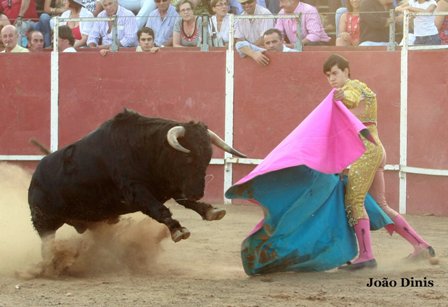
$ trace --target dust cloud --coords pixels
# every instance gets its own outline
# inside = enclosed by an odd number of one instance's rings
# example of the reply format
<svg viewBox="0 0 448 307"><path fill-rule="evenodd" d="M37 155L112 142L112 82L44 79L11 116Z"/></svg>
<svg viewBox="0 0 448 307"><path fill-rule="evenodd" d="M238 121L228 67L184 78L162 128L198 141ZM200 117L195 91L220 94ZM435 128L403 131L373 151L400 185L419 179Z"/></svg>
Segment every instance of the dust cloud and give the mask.
<svg viewBox="0 0 448 307"><path fill-rule="evenodd" d="M90 229L81 235L77 234L72 227L65 225L57 231L56 240L52 242L48 259L42 260L41 253L41 241L32 225L27 199L27 191L31 177L30 173L17 166L5 163L0 163L0 253L2 261L0 263L0 275L6 275L15 274L19 277L29 279L38 277L79 276L86 276L126 272L130 274L136 274L149 273L156 268L158 256L162 250L161 241L169 237L169 232L166 227L139 213L124 216L117 224L98 223L92 224Z"/></svg>
<svg viewBox="0 0 448 307"><path fill-rule="evenodd" d="M22 268L31 262L35 262L39 260L40 254L40 240L33 228L27 200L27 194L29 183L32 175L18 166L6 163L0 163L0 253L1 257L0 266L0 274L8 274L12 273L16 270Z"/></svg>

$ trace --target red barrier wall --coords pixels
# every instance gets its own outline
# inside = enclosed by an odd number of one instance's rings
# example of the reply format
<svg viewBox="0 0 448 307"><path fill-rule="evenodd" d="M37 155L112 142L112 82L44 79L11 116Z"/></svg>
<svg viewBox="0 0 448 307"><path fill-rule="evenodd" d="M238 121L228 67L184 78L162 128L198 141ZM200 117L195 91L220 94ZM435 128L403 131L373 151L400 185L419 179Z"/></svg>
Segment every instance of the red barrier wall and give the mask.
<svg viewBox="0 0 448 307"><path fill-rule="evenodd" d="M80 52L76 54L60 54L60 147L73 142L125 107L131 108L148 116L164 117L182 121L201 120L220 135L224 135L225 71L225 52L221 50L205 53L164 49L160 53L151 55L126 51L102 57L97 52ZM329 92L330 88L322 71L322 63L335 50L323 48L296 54L271 54L271 65L263 67L248 59L235 58L234 131L234 146L252 158L262 158L286 136ZM1 95L0 132L0 154L38 154L35 148L28 144L29 137L35 137L49 145L50 77L50 53L21 55L0 55L0 66L3 72L0 76ZM448 169L447 145L445 141L448 134L444 120L448 116L447 97L448 75L439 65L448 61L447 51L410 52L409 79L409 121L408 166ZM379 130L388 155L388 164L399 164L400 60L400 53L383 51L351 51L337 50L351 61L351 77L365 81L378 95L379 107ZM448 209L444 204L442 196L443 187L447 186L448 178L419 175L408 175L408 212L447 215ZM223 166L211 164L209 171L213 178L206 186L206 199L213 201L223 201ZM396 172L386 172L388 201L393 208L398 207L398 176ZM234 165L234 182L245 175L253 166ZM222 158L223 152L215 149L214 158Z"/></svg>

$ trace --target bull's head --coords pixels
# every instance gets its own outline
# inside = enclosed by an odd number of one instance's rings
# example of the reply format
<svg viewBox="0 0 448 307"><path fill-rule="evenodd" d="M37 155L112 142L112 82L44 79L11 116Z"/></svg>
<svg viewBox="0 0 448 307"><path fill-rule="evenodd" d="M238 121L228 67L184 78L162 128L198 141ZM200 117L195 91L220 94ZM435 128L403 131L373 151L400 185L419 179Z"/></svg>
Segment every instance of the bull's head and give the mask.
<svg viewBox="0 0 448 307"><path fill-rule="evenodd" d="M206 170L212 155L211 144L214 144L223 150L239 157L246 157L245 155L228 145L216 134L201 124L190 123L185 126L176 126L171 128L167 133L167 140L170 146L176 150L185 154L182 165L177 165L180 173L184 176L179 184L183 194L187 199L197 200L203 197L205 186L205 180Z"/></svg>
<svg viewBox="0 0 448 307"><path fill-rule="evenodd" d="M167 136L167 140L170 145L175 149L182 152L186 153L190 153L190 150L186 148L179 144L178 138L184 136L186 131L185 127L181 126L175 126L168 131ZM220 148L225 151L234 155L244 158L247 156L231 147L227 144L215 133L208 128L208 134L212 143Z"/></svg>

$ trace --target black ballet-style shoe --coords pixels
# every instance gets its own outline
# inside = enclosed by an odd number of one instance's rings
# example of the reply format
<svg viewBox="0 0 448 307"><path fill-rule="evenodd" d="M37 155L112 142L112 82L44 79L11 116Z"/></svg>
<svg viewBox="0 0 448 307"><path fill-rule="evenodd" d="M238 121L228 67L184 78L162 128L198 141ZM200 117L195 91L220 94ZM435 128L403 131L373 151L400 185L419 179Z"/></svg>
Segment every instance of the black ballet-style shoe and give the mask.
<svg viewBox="0 0 448 307"><path fill-rule="evenodd" d="M347 262L347 265L342 266L337 269L352 271L368 268L369 269L373 269L377 267L377 263L375 259L372 259L364 262L356 263Z"/></svg>

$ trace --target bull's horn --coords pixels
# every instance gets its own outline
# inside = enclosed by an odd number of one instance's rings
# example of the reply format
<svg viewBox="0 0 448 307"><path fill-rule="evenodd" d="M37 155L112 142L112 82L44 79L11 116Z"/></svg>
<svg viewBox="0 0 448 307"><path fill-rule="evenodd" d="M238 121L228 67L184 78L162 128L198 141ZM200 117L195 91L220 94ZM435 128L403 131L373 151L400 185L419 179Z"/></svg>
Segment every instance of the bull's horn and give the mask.
<svg viewBox="0 0 448 307"><path fill-rule="evenodd" d="M219 136L209 129L208 128L208 133L210 137L211 142L223 150L237 156L244 158L248 157L242 153L231 147L222 140Z"/></svg>
<svg viewBox="0 0 448 307"><path fill-rule="evenodd" d="M190 153L190 150L187 149L180 145L178 141L178 137L183 137L185 134L185 128L182 126L176 126L172 128L167 132L167 140L170 146L179 151L186 153Z"/></svg>

